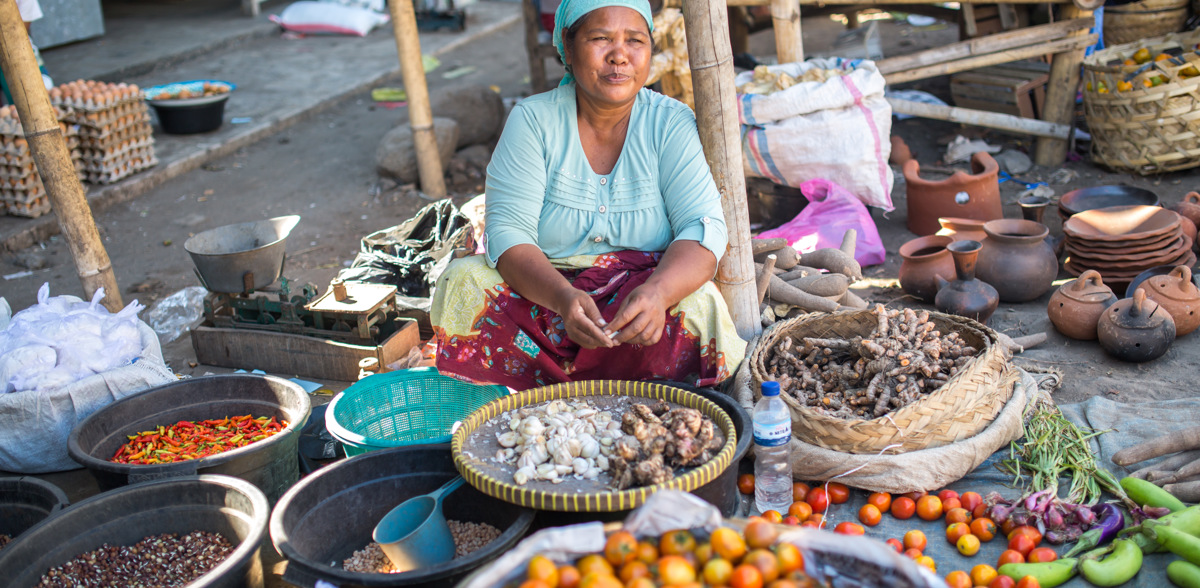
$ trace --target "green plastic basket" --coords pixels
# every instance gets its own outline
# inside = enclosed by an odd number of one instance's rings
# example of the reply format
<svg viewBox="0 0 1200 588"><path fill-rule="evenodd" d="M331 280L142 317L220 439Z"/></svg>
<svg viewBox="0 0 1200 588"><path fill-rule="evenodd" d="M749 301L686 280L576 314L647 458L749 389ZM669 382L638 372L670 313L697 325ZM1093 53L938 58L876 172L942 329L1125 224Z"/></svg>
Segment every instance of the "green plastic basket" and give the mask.
<svg viewBox="0 0 1200 588"><path fill-rule="evenodd" d="M442 375L434 367L424 367L372 375L354 384L335 397L327 409L326 428L342 444L348 457L379 449L421 444L448 443L451 438L451 428L481 406L510 393L506 387L475 385Z"/></svg>

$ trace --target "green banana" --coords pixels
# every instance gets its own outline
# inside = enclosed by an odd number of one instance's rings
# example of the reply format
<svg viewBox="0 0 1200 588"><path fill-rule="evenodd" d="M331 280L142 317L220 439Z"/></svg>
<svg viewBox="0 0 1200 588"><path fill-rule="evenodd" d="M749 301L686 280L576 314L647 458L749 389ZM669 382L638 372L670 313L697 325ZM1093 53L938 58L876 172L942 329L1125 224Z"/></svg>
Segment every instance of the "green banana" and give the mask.
<svg viewBox="0 0 1200 588"><path fill-rule="evenodd" d="M1182 588L1200 588L1200 567L1182 560L1177 560L1170 563L1167 567L1167 575L1169 580L1174 584Z"/></svg>
<svg viewBox="0 0 1200 588"><path fill-rule="evenodd" d="M1161 545L1171 552L1194 564L1200 565L1200 539L1170 526L1161 525L1150 527L1147 533Z"/></svg>
<svg viewBox="0 0 1200 588"><path fill-rule="evenodd" d="M1113 552L1102 560L1086 559L1079 563L1079 573L1089 582L1097 586L1106 587L1117 586L1126 582L1139 572L1143 562L1143 555L1141 550L1135 542L1127 539L1117 539L1113 544Z"/></svg>
<svg viewBox="0 0 1200 588"><path fill-rule="evenodd" d="M1077 560L1073 558L1065 558L1050 562L1017 564L1013 563L1005 564L999 568L998 573L1018 581L1026 576L1032 576L1038 581L1038 585L1042 588L1052 588L1065 583L1075 576L1077 569Z"/></svg>
<svg viewBox="0 0 1200 588"><path fill-rule="evenodd" d="M1120 479L1120 485L1134 502L1141 506L1162 507L1168 508L1172 513L1181 511L1187 508L1183 502L1158 486L1148 481L1130 477Z"/></svg>

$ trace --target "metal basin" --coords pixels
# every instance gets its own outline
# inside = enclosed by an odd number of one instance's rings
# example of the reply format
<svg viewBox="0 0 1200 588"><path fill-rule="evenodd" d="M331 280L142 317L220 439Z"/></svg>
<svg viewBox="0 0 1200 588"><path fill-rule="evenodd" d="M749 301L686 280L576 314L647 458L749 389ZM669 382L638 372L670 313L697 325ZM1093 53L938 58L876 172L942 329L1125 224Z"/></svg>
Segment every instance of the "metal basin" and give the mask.
<svg viewBox="0 0 1200 588"><path fill-rule="evenodd" d="M299 216L291 215L259 221L228 225L202 232L191 237L184 244L196 267L196 273L203 286L210 291L225 293L240 293L263 288L275 282L281 274L284 261L286 238L300 220Z"/></svg>

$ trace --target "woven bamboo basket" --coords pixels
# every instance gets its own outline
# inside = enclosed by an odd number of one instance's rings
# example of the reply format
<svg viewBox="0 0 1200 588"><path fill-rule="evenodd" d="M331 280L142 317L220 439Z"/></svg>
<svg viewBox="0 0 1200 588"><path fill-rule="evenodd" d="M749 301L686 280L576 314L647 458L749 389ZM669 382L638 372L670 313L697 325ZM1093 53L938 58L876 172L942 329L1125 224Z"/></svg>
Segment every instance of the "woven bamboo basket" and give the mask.
<svg viewBox="0 0 1200 588"><path fill-rule="evenodd" d="M1184 30L1189 11L1189 0L1143 0L1138 2L1105 8L1103 32L1105 43L1110 46L1134 42L1153 37Z"/></svg>
<svg viewBox="0 0 1200 588"><path fill-rule="evenodd" d="M880 418L847 420L827 415L805 406L785 391L781 396L791 409L794 436L807 443L836 451L859 454L895 454L947 445L976 435L992 422L1010 398L1019 373L1010 363L1011 353L998 339L995 332L973 320L932 311L930 319L942 333L956 332L970 345L981 351L944 385L917 400ZM876 329L877 321L871 310L826 314L809 314L775 324L763 337L750 358L750 367L755 389L770 378L766 369L778 343L786 337L849 338L868 335Z"/></svg>
<svg viewBox="0 0 1200 588"><path fill-rule="evenodd" d="M1184 33L1174 33L1134 43L1113 46L1085 58L1083 63L1084 111L1092 138L1092 158L1095 163L1117 170L1146 175L1182 170L1200 166L1200 74L1200 57L1193 50L1200 39L1200 30ZM1140 48L1147 48L1153 57L1164 53L1178 57L1139 65L1124 65Z"/></svg>

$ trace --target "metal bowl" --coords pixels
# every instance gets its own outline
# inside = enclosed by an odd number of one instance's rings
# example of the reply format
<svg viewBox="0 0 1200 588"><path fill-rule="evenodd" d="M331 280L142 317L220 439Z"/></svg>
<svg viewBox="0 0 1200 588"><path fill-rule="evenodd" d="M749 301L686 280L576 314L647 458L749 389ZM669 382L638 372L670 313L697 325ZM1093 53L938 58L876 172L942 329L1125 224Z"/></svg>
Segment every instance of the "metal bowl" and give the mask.
<svg viewBox="0 0 1200 588"><path fill-rule="evenodd" d="M1115 185L1113 186L1098 186L1074 190L1063 195L1059 201L1059 214L1065 220L1072 215L1088 210L1118 206L1139 205L1160 206L1159 197L1153 192L1144 189L1128 186Z"/></svg>
<svg viewBox="0 0 1200 588"><path fill-rule="evenodd" d="M291 215L259 221L228 225L202 232L191 237L184 244L196 267L196 273L203 286L210 291L226 293L240 293L265 287L276 281L281 274L284 261L286 238L299 221L299 216Z"/></svg>

